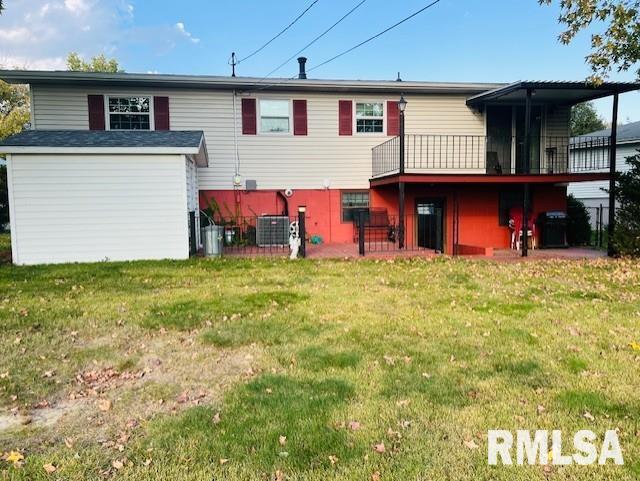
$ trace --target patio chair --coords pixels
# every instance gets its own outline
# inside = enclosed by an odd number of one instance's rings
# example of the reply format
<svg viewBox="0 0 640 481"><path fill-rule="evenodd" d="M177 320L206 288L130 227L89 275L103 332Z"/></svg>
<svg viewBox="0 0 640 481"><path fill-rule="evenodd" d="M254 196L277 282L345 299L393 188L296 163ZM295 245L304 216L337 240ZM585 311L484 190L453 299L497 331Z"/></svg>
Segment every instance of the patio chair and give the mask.
<svg viewBox="0 0 640 481"><path fill-rule="evenodd" d="M511 208L509 212L509 227L511 230L511 240L510 247L516 250L520 250L523 234L523 230L522 226L523 222L522 208L516 208ZM537 246L536 237L536 228L534 219L532 214L529 214L527 221L527 229L526 233L527 241L531 240L531 249L535 250Z"/></svg>

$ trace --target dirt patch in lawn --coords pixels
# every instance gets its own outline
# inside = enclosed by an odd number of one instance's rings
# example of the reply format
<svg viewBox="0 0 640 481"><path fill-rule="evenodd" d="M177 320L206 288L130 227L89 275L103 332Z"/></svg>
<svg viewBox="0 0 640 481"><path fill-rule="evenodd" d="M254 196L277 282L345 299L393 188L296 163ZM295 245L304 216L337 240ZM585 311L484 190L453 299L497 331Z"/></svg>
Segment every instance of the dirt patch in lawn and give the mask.
<svg viewBox="0 0 640 481"><path fill-rule="evenodd" d="M198 342L197 334L177 336L164 332L158 335L150 336L136 346L130 346L123 354L121 366L91 364L74 376L56 396L28 408L16 406L0 414L0 444L28 450L35 449L38 445L63 443L67 445L96 442L107 447L121 448L140 425L156 415L172 415L195 405L206 404L215 405L229 386L255 375L262 355L261 349L254 345L233 349L222 349ZM95 344L114 342L112 338L94 340Z"/></svg>

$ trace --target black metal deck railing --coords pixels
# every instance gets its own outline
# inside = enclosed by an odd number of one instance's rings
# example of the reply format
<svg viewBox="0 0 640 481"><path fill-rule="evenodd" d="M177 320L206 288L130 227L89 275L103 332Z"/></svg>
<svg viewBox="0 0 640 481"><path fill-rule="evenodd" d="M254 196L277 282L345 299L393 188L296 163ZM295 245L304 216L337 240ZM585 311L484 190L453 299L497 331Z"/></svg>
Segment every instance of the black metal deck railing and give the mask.
<svg viewBox="0 0 640 481"><path fill-rule="evenodd" d="M468 135L412 135L405 135L404 173L508 175L513 174L573 174L604 171L608 171L610 156L610 137L585 136L572 138L560 136L545 136L531 141L529 168L525 168L524 139L520 137L507 137ZM373 178L400 173L400 137L394 137L372 149L372 168Z"/></svg>

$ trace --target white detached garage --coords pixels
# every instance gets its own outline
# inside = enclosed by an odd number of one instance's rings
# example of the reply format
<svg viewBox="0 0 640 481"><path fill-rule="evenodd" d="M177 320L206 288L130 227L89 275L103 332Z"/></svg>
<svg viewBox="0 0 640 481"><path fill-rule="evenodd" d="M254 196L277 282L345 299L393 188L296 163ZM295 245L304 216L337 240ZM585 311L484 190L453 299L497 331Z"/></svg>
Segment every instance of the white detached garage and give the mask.
<svg viewBox="0 0 640 481"><path fill-rule="evenodd" d="M30 264L150 259L186 259L190 252L189 212L198 211L197 166L207 166L208 161L203 133L198 131L41 131L33 130L5 139L0 151L7 153L8 183L13 263Z"/></svg>

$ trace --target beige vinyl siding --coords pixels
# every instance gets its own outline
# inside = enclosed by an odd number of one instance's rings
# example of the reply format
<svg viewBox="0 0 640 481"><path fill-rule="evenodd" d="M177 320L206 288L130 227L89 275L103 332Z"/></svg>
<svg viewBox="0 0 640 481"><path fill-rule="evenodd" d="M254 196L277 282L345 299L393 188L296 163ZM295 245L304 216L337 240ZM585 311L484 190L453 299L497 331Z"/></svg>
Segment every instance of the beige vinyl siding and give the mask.
<svg viewBox="0 0 640 481"><path fill-rule="evenodd" d="M236 118L239 145L240 173L244 179L255 179L259 189L310 188L323 188L327 180L332 188L368 188L371 175L371 148L389 138L386 134L386 120L383 134L358 134L338 136L338 99L383 102L386 111L386 100L396 100L397 96L348 95L308 93L265 93L246 95L261 98L307 99L308 135L277 134L241 135L241 103L238 97ZM234 172L233 115L232 93L226 91L147 89L87 89L34 86L35 106L35 126L39 129L72 128L88 129L87 94L133 94L164 95L170 98L170 129L181 130L204 130L210 159L210 167L198 169L199 189L231 189ZM483 115L465 106L466 95L407 95L406 132L411 133L485 135Z"/></svg>
<svg viewBox="0 0 640 481"><path fill-rule="evenodd" d="M554 107L548 107L546 115L546 122L544 135L548 137L563 137L568 138L569 134L569 129L570 107L566 106L558 106Z"/></svg>
<svg viewBox="0 0 640 481"><path fill-rule="evenodd" d="M187 202L187 184L184 155L128 155L12 154L9 158L9 190L11 210L11 230L14 264L29 264L172 258L183 259L188 257Z"/></svg>

